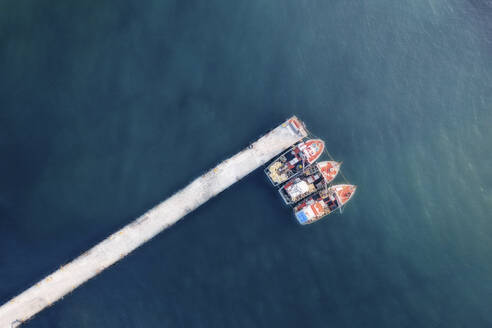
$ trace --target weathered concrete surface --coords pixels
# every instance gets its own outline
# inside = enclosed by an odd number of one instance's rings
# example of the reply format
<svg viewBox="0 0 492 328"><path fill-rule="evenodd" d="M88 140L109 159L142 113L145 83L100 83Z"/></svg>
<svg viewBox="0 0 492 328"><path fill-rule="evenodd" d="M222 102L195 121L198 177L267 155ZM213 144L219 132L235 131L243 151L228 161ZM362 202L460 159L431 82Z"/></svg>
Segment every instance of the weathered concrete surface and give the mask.
<svg viewBox="0 0 492 328"><path fill-rule="evenodd" d="M68 264L62 267L19 295L0 307L0 327L17 327L43 309L52 304L79 286L119 260L150 239L213 197L270 160L278 154L307 135L303 127L298 130L292 122L292 118L255 142L246 149L221 163L216 167L195 180L190 184L131 223L115 233Z"/></svg>

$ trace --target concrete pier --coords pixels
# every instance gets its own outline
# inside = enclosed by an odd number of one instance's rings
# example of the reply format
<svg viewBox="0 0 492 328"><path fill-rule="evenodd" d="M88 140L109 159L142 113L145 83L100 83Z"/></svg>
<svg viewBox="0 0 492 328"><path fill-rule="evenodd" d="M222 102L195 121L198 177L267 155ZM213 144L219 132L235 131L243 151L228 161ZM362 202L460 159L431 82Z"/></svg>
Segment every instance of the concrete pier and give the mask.
<svg viewBox="0 0 492 328"><path fill-rule="evenodd" d="M213 197L261 166L298 141L307 136L307 132L302 124L296 117L292 117L284 123L265 135L242 151L221 163L214 168L192 182L187 186L140 217L104 240L66 265L52 273L22 293L0 307L0 328L6 328L17 327L82 284L127 255L141 245Z"/></svg>

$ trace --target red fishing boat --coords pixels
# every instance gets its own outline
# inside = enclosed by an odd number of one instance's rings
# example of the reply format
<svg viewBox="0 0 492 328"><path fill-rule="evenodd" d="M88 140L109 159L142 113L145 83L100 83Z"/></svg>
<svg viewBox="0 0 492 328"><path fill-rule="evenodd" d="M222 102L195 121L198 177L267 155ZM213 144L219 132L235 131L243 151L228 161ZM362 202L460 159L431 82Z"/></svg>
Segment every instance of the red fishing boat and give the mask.
<svg viewBox="0 0 492 328"><path fill-rule="evenodd" d="M294 214L299 223L303 225L309 224L315 222L339 209L341 210L344 205L352 198L356 190L356 185L340 184L338 185L334 185L328 188L323 189L312 196L302 201L294 207Z"/></svg>
<svg viewBox="0 0 492 328"><path fill-rule="evenodd" d="M291 148L277 158L265 169L265 173L273 185L277 186L303 172L304 169L316 161L322 153L324 149L324 141L317 139L312 139L300 142L291 147Z"/></svg>

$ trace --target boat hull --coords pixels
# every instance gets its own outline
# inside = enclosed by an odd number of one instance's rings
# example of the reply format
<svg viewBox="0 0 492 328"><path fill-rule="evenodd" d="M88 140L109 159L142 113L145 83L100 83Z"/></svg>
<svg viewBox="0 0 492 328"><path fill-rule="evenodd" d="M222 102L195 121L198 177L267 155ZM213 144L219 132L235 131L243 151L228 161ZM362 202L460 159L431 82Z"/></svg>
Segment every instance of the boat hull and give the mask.
<svg viewBox="0 0 492 328"><path fill-rule="evenodd" d="M302 225L311 224L342 208L353 196L356 190L356 186L344 184L335 185L316 193L312 196L302 201L294 207L294 215L297 221Z"/></svg>

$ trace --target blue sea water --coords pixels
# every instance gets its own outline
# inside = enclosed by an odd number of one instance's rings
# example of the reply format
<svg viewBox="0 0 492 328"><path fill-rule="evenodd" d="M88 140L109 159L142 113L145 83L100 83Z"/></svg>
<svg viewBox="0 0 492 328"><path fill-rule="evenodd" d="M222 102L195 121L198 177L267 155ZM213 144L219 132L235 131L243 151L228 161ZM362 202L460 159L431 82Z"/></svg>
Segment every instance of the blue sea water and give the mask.
<svg viewBox="0 0 492 328"><path fill-rule="evenodd" d="M490 327L492 291L492 2L488 0L391 0L181 1L3 1L0 6L0 304L5 302L170 195L209 168L244 147L294 113L317 135L324 139L331 154L343 163L344 174L359 188L344 213L301 228L259 170L224 192L123 260L31 320L27 327Z"/></svg>

